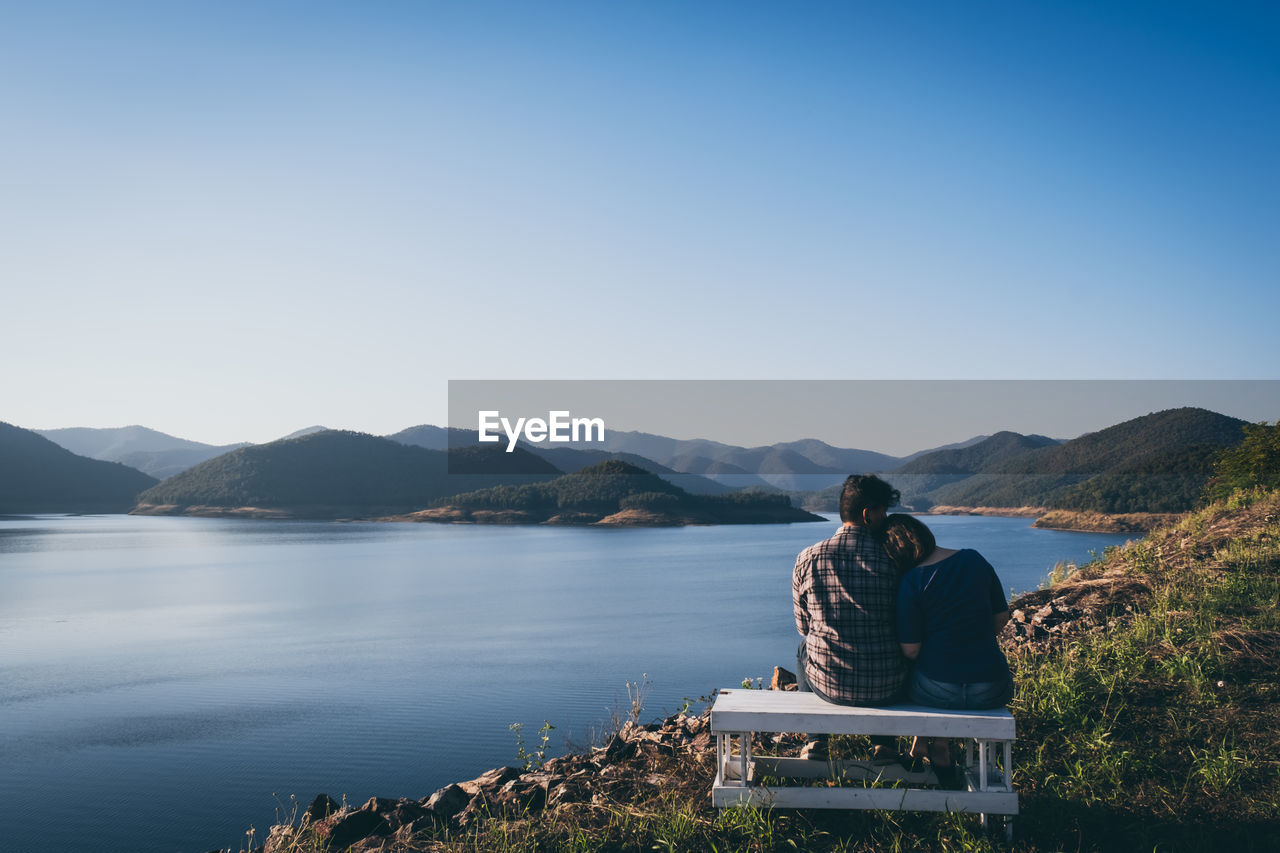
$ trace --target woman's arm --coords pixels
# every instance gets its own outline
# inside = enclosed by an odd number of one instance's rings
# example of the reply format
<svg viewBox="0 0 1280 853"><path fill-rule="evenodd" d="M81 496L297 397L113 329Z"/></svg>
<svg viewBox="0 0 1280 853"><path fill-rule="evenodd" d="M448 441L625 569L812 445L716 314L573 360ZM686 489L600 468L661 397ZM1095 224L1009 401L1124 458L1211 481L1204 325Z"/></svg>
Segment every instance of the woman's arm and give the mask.
<svg viewBox="0 0 1280 853"><path fill-rule="evenodd" d="M903 655L910 660L916 660L920 653L922 647L922 643L900 643L900 645Z"/></svg>

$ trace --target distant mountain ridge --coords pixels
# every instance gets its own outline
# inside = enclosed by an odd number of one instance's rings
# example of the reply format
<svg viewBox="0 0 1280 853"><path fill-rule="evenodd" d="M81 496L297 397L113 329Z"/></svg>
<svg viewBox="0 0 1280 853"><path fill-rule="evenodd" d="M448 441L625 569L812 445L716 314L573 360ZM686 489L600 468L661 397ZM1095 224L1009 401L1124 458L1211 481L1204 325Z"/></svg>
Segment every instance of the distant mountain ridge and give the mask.
<svg viewBox="0 0 1280 853"><path fill-rule="evenodd" d="M41 435L76 454L105 461L120 462L161 480L206 460L247 445L247 443L216 446L180 438L138 425L116 428L67 428L35 431Z"/></svg>
<svg viewBox="0 0 1280 853"><path fill-rule="evenodd" d="M523 448L536 454L566 462L565 450L598 454L592 461L608 458L627 460L668 478L695 493L715 494L742 488L776 489L793 492L810 491L842 482L849 473L885 471L928 450L900 458L872 451L836 447L816 439L804 439L749 449L707 439L682 440L643 432L606 433L606 442L552 446L525 444ZM137 425L113 429L77 428L46 430L41 433L78 454L125 463L163 480L204 461L249 445L245 443L217 446L179 438ZM385 436L397 442L439 451L476 442L476 431L422 424ZM282 439L294 439L327 429L313 425L293 432ZM578 457L577 468L588 464L586 457ZM973 443L973 439L946 448Z"/></svg>
<svg viewBox="0 0 1280 853"><path fill-rule="evenodd" d="M697 473L734 485L746 485L739 479L743 474L760 478L773 487L790 491L805 491L819 489L842 481L849 473L883 471L900 464L898 458L872 451L837 448L816 439L807 439L761 447L745 448L706 439L681 440L638 431L609 431L602 442L589 445L595 448L636 454L685 473ZM722 472L714 467L714 463L733 466L732 472Z"/></svg>
<svg viewBox="0 0 1280 853"><path fill-rule="evenodd" d="M147 503L154 506L299 507L316 516L417 510L443 497L500 484L529 485L529 477L548 479L613 460L632 465L692 493L712 496L743 487L803 493L808 509L835 510L840 485L849 473L880 473L902 491L904 504L920 509L938 505L1001 507L1040 506L1112 512L1175 512L1189 507L1199 495L1218 450L1242 439L1242 420L1191 407L1152 413L1068 441L1004 431L901 457L834 446L813 438L748 449L706 439L682 440L641 432L608 432L604 443L569 445L525 444L509 455L502 444L475 445L475 432L419 424L386 438L313 427L272 443L221 448L177 438L138 425L109 430L73 429L44 431L88 452L115 455L155 471L185 468L156 486L153 480L132 481L147 489ZM188 468L191 454L216 454ZM41 456L58 472L66 465ZM27 465L28 484L39 476Z"/></svg>
<svg viewBox="0 0 1280 853"><path fill-rule="evenodd" d="M134 503L138 494L157 483L155 478L122 464L93 459L73 453L36 432L0 422L0 513L125 513Z"/></svg>

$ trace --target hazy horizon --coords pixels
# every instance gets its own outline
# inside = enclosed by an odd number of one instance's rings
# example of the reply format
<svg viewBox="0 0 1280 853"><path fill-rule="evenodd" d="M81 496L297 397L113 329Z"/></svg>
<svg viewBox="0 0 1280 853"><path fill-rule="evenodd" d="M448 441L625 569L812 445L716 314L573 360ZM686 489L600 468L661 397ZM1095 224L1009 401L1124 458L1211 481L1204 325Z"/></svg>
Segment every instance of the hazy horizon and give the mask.
<svg viewBox="0 0 1280 853"><path fill-rule="evenodd" d="M450 383L451 416L436 423L414 423L379 432L339 423L304 425L251 443L266 443L318 426L389 436L415 426L477 428L466 419L479 400L524 415L544 414L552 408L576 407L576 413L606 415L610 432L641 432L682 440L704 439L747 448L816 438L836 447L865 450L900 456L1005 430L1066 440L1156 411L1192 405L1252 422L1280 419L1280 381L1018 381L1014 380L816 381L509 381L487 380ZM139 426L179 438L221 446L237 441L209 441L135 422L115 427L14 425L30 429L120 429Z"/></svg>

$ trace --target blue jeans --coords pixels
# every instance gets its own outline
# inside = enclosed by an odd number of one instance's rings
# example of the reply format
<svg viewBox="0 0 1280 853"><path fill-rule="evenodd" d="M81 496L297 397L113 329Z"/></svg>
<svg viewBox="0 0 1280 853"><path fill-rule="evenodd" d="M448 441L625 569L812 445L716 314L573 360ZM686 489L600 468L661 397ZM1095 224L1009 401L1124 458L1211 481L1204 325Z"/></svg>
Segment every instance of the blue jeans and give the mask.
<svg viewBox="0 0 1280 853"><path fill-rule="evenodd" d="M1004 706L1012 699L1014 690L1012 678L990 682L952 683L936 681L915 670L909 682L909 698L913 703L942 709L973 710L993 709Z"/></svg>

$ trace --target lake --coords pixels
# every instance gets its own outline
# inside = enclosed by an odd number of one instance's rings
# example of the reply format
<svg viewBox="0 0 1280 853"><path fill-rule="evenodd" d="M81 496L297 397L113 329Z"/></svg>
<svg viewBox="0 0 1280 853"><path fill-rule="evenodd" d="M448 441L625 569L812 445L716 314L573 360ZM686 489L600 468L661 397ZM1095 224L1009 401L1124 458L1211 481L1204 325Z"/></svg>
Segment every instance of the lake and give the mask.
<svg viewBox="0 0 1280 853"><path fill-rule="evenodd" d="M45 516L0 520L0 793L6 807L0 849L9 853L61 850L197 853L220 847L242 850L251 824L260 843L271 823L322 791L357 805L373 795L421 798L446 784L516 760L515 722L523 723L527 747L534 748L544 719L555 725L553 751L588 743L612 715L629 708L627 684L647 683L645 722L676 711L684 700L795 664L790 573L798 550L833 533L839 522L809 524L619 529L298 522L119 516ZM976 547L995 566L1006 590L1034 590L1057 560L1083 561L1127 536L1033 529L1029 519L943 516L926 518L942 546Z"/></svg>

